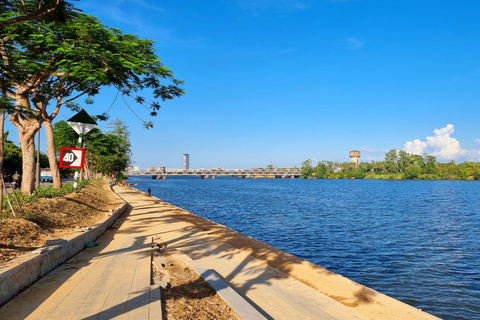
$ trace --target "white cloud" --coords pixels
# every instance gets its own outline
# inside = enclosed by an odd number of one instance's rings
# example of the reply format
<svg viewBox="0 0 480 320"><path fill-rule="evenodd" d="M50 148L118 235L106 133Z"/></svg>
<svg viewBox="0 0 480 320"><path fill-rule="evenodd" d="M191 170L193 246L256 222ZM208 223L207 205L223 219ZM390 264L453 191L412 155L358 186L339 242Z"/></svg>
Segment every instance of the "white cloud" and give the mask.
<svg viewBox="0 0 480 320"><path fill-rule="evenodd" d="M475 139L474 142L480 144L480 139Z"/></svg>
<svg viewBox="0 0 480 320"><path fill-rule="evenodd" d="M445 159L454 159L461 155L465 155L465 150L462 149L458 140L449 136L454 133L454 127L452 124L448 124L446 127L439 129L434 129L434 136L430 136L426 138L428 146L432 147L434 151L432 153L434 156Z"/></svg>
<svg viewBox="0 0 480 320"><path fill-rule="evenodd" d="M347 38L346 40L345 38L346 45L349 50L357 50L363 47L365 43L355 38Z"/></svg>
<svg viewBox="0 0 480 320"><path fill-rule="evenodd" d="M434 130L434 135L426 137L426 142L416 139L412 141L407 141L404 146L404 150L409 153L418 154L426 153L434 156L442 160L457 160L457 159L469 161L480 161L480 150L469 150L461 148L459 141L451 136L455 131L453 124L449 124L445 127ZM474 140L480 143L480 139Z"/></svg>
<svg viewBox="0 0 480 320"><path fill-rule="evenodd" d="M416 154L421 155L427 147L427 143L424 142L419 140L420 139L416 139L412 141L407 141L404 146L404 150L409 153L412 154Z"/></svg>

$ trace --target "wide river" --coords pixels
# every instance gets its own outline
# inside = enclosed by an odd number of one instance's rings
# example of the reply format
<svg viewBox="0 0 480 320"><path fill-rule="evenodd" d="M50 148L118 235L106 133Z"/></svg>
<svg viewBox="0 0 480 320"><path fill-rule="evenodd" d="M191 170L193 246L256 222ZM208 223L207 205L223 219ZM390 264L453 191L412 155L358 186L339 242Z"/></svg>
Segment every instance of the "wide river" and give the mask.
<svg viewBox="0 0 480 320"><path fill-rule="evenodd" d="M480 319L480 181L418 181L263 179L218 178L214 180L175 177L164 180L153 180L149 177L132 177L130 181L139 184L135 187L146 192L149 187L154 196L206 218L279 248L444 319Z"/></svg>

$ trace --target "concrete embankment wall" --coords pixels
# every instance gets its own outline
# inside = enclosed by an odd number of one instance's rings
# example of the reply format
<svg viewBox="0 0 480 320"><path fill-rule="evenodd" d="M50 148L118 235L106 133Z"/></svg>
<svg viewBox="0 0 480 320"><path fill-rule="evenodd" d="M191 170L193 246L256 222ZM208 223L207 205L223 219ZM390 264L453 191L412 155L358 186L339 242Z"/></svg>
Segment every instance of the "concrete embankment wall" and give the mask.
<svg viewBox="0 0 480 320"><path fill-rule="evenodd" d="M30 253L18 257L1 265L0 266L0 306L2 306L10 300L17 294L26 289L45 275L84 249L86 243L95 241L100 236L125 212L128 204L124 203L111 211L113 212L104 218L105 219L94 224L91 229L81 233L72 234L56 241L47 241L47 246L38 249Z"/></svg>

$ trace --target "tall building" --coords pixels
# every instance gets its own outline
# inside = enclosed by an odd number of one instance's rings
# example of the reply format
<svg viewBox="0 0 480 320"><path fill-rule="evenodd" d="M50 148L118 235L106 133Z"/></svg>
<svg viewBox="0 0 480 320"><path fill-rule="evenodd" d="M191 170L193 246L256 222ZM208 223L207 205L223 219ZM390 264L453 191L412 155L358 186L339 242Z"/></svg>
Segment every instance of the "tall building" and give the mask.
<svg viewBox="0 0 480 320"><path fill-rule="evenodd" d="M359 163L359 159L361 155L360 156L360 151L354 150L352 151L350 151L349 154L352 163L356 163L355 164L358 169Z"/></svg>
<svg viewBox="0 0 480 320"><path fill-rule="evenodd" d="M183 154L183 169L187 169L188 171L189 167L189 154Z"/></svg>

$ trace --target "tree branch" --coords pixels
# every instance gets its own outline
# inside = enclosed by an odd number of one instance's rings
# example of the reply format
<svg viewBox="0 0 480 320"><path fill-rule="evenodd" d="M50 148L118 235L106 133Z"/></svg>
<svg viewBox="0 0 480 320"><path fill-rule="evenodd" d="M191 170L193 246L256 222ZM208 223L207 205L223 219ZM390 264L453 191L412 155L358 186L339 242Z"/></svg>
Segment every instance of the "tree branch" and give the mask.
<svg viewBox="0 0 480 320"><path fill-rule="evenodd" d="M88 90L86 90L76 96L72 98L61 102L60 104L62 105L66 103L70 102L92 91L93 90L94 90L100 87L102 85L99 85L95 86L95 87Z"/></svg>
<svg viewBox="0 0 480 320"><path fill-rule="evenodd" d="M22 16L17 17L13 18L0 22L0 28L3 28L16 23L35 20L40 19L44 17L57 9L58 5L60 2L60 0L57 0L53 8L47 9L46 11L38 13L28 13ZM40 11L41 7L41 3L40 1L38 11ZM27 12L24 1L22 1L24 7Z"/></svg>

